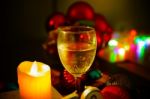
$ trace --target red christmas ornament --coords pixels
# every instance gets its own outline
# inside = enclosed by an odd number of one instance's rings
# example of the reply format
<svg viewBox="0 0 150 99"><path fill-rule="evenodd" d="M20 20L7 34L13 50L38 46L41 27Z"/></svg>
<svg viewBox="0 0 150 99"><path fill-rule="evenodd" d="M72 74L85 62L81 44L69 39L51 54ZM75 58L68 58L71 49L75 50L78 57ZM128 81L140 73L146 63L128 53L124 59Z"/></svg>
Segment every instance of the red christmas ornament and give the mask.
<svg viewBox="0 0 150 99"><path fill-rule="evenodd" d="M73 87L75 86L75 81L76 83L74 76L68 72L68 71L64 69L63 74L64 78L66 83L64 83L68 86ZM85 74L84 76L83 74L80 79L81 79L81 82L83 80L84 82L86 78Z"/></svg>
<svg viewBox="0 0 150 99"><path fill-rule="evenodd" d="M111 37L112 36L107 33L104 33L103 38L106 43L110 40Z"/></svg>
<svg viewBox="0 0 150 99"><path fill-rule="evenodd" d="M105 99L130 99L129 93L125 90L122 88L118 86L109 85L111 86L107 86L103 89L102 90L101 92L104 98Z"/></svg>
<svg viewBox="0 0 150 99"><path fill-rule="evenodd" d="M63 73L64 77L64 78L69 85L74 86L75 86L75 80L73 76L74 75L72 75L67 71L65 69Z"/></svg>
<svg viewBox="0 0 150 99"><path fill-rule="evenodd" d="M111 38L112 36L112 32L105 32L103 33L96 31L97 43L97 47L100 48L104 45L106 45Z"/></svg>
<svg viewBox="0 0 150 99"><path fill-rule="evenodd" d="M64 14L63 14L59 12L58 12L54 14L48 18L47 25L47 31L54 30L52 29L57 29L59 26L64 25L65 21L65 17Z"/></svg>
<svg viewBox="0 0 150 99"><path fill-rule="evenodd" d="M98 38L96 39L99 40L99 38L101 38L101 43L99 43L100 41L98 41L98 45L98 47L102 45L102 44L105 45L107 44L110 39L111 39L113 30L112 29L107 22L104 16L103 16L99 14L95 14L94 23L96 24L94 26L97 32L98 34L99 32L100 37Z"/></svg>
<svg viewBox="0 0 150 99"><path fill-rule="evenodd" d="M109 25L104 33L104 40L106 43L110 40L112 36L113 30Z"/></svg>
<svg viewBox="0 0 150 99"><path fill-rule="evenodd" d="M70 20L82 20L80 19L88 20L92 20L94 17L94 11L92 7L87 3L82 1L78 1L80 2L77 2L71 5L68 10L67 15L69 19L70 17Z"/></svg>
<svg viewBox="0 0 150 99"><path fill-rule="evenodd" d="M103 16L99 14L95 14L94 20L95 24L95 26L94 26L97 31L101 32L105 32L108 26L107 22L104 16Z"/></svg>
<svg viewBox="0 0 150 99"><path fill-rule="evenodd" d="M97 42L97 46L98 48L102 46L102 37L100 33L96 31Z"/></svg>

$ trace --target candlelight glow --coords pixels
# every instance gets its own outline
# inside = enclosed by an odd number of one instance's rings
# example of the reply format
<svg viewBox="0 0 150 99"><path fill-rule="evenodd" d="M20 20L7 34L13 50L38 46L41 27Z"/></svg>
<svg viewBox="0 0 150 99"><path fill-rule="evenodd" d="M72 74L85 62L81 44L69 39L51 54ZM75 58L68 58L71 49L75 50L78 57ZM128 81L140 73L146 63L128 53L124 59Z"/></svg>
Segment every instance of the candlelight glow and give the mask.
<svg viewBox="0 0 150 99"><path fill-rule="evenodd" d="M38 74L38 69L36 61L34 61L31 68L30 73L30 75L37 76Z"/></svg>
<svg viewBox="0 0 150 99"><path fill-rule="evenodd" d="M42 69L44 72L49 71L50 67L49 69L49 66L44 64L42 67Z"/></svg>
<svg viewBox="0 0 150 99"><path fill-rule="evenodd" d="M43 64L41 68L39 67L38 66L36 61L34 61L29 72L30 75L35 76L40 76L44 75L45 72L49 70L49 66Z"/></svg>
<svg viewBox="0 0 150 99"><path fill-rule="evenodd" d="M51 96L51 74L50 67L47 65L41 62L35 62L37 61L32 62L28 61L25 61L20 63L17 69L18 77L19 90L20 94L20 99L52 99Z"/></svg>

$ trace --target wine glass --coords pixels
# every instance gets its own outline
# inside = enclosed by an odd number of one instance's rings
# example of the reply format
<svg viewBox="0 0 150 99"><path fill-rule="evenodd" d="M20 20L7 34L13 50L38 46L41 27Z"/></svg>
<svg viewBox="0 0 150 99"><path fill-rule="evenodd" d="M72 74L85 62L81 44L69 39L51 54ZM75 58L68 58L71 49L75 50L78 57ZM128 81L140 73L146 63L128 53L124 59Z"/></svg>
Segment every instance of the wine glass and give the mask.
<svg viewBox="0 0 150 99"><path fill-rule="evenodd" d="M57 48L58 50L59 57L61 61L62 64L67 71L71 74L72 74L75 79L76 83L76 86L77 92L81 93L80 92L80 79L78 82L78 78L79 78L88 71L93 62L95 57L96 51L97 46L96 33L94 29L94 28L86 26L66 26L58 28Z"/></svg>

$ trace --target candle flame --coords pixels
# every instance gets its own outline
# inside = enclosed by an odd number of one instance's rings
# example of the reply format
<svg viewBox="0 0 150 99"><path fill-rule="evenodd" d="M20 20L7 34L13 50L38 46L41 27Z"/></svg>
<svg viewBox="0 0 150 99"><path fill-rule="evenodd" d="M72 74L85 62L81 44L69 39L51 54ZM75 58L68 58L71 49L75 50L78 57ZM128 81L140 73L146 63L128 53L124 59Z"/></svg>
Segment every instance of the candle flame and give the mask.
<svg viewBox="0 0 150 99"><path fill-rule="evenodd" d="M44 75L44 73L50 70L50 67L47 65L43 64L43 65L39 67L37 62L35 61L34 61L29 72L29 75L35 76L39 76ZM40 70L38 69L41 68Z"/></svg>
<svg viewBox="0 0 150 99"><path fill-rule="evenodd" d="M38 62L34 61L31 68L30 73L30 74L35 76L38 75L38 70L37 63Z"/></svg>

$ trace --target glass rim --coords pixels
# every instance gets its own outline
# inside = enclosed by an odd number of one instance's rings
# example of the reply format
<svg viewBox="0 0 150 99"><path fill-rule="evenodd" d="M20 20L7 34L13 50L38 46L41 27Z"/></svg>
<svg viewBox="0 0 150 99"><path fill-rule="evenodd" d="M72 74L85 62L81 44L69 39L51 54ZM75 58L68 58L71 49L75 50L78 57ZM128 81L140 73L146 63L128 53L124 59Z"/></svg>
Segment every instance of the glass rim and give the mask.
<svg viewBox="0 0 150 99"><path fill-rule="evenodd" d="M62 31L66 33L86 33L89 32L87 33L91 32L95 32L95 28L88 26L60 26L59 28L58 26L58 31ZM79 30L70 30L72 29L81 29Z"/></svg>

